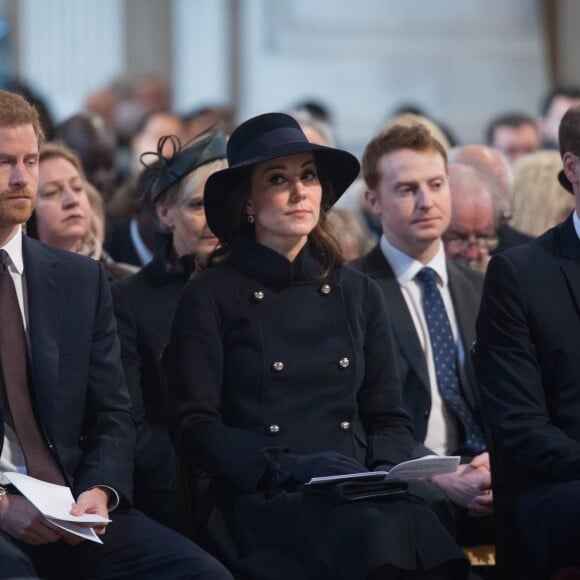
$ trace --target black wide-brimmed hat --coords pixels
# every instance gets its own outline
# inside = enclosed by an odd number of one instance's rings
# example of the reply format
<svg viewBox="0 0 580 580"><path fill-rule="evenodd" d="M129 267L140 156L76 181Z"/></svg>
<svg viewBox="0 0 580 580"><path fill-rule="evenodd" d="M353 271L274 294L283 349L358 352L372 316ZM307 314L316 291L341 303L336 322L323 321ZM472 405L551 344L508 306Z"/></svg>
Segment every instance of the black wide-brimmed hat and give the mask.
<svg viewBox="0 0 580 580"><path fill-rule="evenodd" d="M226 138L221 132L212 132L204 136L196 137L190 145L182 146L180 140L174 135L168 135L160 138L157 145L157 152L146 152L141 155L141 161L145 164L148 156L156 158L153 170L156 175L153 179L148 190L150 201L154 204L170 187L184 178L194 170L203 165L226 157ZM167 155L162 154L166 144L170 144L173 150Z"/></svg>
<svg viewBox="0 0 580 580"><path fill-rule="evenodd" d="M557 177L560 184L564 189L573 195L574 195L574 192L572 184L569 180L565 174L564 170L560 170Z"/></svg>
<svg viewBox="0 0 580 580"><path fill-rule="evenodd" d="M234 193L241 177L249 168L263 162L285 156L310 152L314 154L317 163L332 184L333 199L327 200L332 204L339 198L358 175L360 167L358 160L351 154L343 150L317 145L309 142L295 119L288 115L280 113L268 113L247 120L233 131L227 145L228 168L214 173L209 177L205 186L204 203L207 222L213 233L220 239L224 237L227 220L225 208L228 200Z"/></svg>

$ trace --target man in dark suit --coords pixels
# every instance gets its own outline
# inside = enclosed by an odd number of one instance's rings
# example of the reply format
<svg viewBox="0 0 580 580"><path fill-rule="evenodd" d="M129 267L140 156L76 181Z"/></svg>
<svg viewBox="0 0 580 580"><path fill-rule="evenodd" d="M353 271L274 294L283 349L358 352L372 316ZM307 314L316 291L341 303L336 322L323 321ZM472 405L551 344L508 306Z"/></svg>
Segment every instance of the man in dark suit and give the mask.
<svg viewBox="0 0 580 580"><path fill-rule="evenodd" d="M379 217L383 231L379 244L367 255L354 262L353 266L374 277L382 288L399 348L398 366L401 374L405 405L413 420L417 455L431 453L463 455L465 461L456 473L432 477L429 489L440 514L445 512L462 543L480 543L481 520L488 521L492 510L489 463L478 415L474 374L469 357L484 276L455 263L446 261L441 236L450 223L451 205L446 152L423 126L412 127L396 126L374 138L367 146L362 163L370 209ZM445 336L430 321L444 320ZM432 296L437 300L438 310L433 314ZM430 286L423 276L426 272L435 284ZM451 372L445 379L445 364ZM450 388L455 393L450 400Z"/></svg>
<svg viewBox="0 0 580 580"><path fill-rule="evenodd" d="M42 244L23 235L21 226L32 214L38 181L38 146L42 135L36 111L17 95L0 90L0 526L0 578L181 578L232 578L221 565L187 539L159 525L130 507L134 440L134 425L124 380L109 288L104 271L98 262ZM8 482L7 472L25 473L47 482L70 486L76 499L71 515L94 514L112 518L112 523L92 526L97 535L106 534L103 545L83 540L51 524Z"/></svg>
<svg viewBox="0 0 580 580"><path fill-rule="evenodd" d="M489 264L481 308L477 322L477 338L474 361L481 388L483 413L491 435L491 454L498 527L498 564L502 564L507 578L580 578L580 370L580 218L580 105L575 105L563 116L559 133L564 175L559 175L576 197L576 209L568 219L528 244L511 249L493 258Z"/></svg>

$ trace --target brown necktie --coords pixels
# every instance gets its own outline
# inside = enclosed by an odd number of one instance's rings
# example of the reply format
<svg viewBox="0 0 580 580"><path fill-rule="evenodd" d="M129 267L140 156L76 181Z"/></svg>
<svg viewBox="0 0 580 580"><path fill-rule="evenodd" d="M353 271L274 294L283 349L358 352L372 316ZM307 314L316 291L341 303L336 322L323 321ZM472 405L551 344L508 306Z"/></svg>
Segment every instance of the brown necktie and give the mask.
<svg viewBox="0 0 580 580"><path fill-rule="evenodd" d="M5 250L0 250L0 359L4 380L6 398L13 425L25 458L28 475L47 482L65 485L64 479L61 472L42 437L32 408L28 385L27 347L25 333L14 284L8 269L8 256Z"/></svg>

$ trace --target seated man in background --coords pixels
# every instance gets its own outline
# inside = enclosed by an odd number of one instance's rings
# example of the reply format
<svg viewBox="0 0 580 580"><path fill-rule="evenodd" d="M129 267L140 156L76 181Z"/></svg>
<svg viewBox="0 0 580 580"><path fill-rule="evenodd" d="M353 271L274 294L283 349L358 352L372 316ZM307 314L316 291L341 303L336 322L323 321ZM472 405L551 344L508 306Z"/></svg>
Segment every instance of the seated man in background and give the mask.
<svg viewBox="0 0 580 580"><path fill-rule="evenodd" d="M488 455L478 412L476 382L468 351L475 335L475 324L483 283L483 275L455 262L446 260L442 239L451 219L451 199L445 149L423 125L407 127L396 125L372 139L365 149L362 165L370 208L379 217L383 231L379 244L367 255L353 262L353 266L375 278L383 291L398 348L397 365L401 375L404 404L414 423L415 456L433 453L463 456L463 463L457 472L433 477L426 491L432 496L428 499L463 545L490 543L493 505Z"/></svg>
<svg viewBox="0 0 580 580"><path fill-rule="evenodd" d="M513 184L513 173L507 158L501 153L491 147L480 145L468 145L454 148L449 152L449 162L468 165L483 173L487 174L495 183L495 188L500 194L502 218L497 230L498 244L492 254L500 252L507 248L522 244L533 238L513 228L510 222L512 217L511 210L511 195Z"/></svg>
<svg viewBox="0 0 580 580"><path fill-rule="evenodd" d="M566 111L573 105L580 104L580 87L573 85L560 85L554 87L545 97L541 106L541 114L540 125L542 140L542 148L558 150L558 132L560 123Z"/></svg>
<svg viewBox="0 0 580 580"><path fill-rule="evenodd" d="M449 164L449 179L452 207L450 224L443 236L445 252L448 259L460 261L474 270L484 272L490 259L490 252L496 249L498 244L497 231L502 219L501 200L496 190L494 182L485 174L469 166L460 164Z"/></svg>
<svg viewBox="0 0 580 580"><path fill-rule="evenodd" d="M487 127L486 134L487 144L501 152L508 160L512 164L518 159L523 156L534 152L540 149L540 134L538 126L535 119L528 115L521 113L508 113L494 118Z"/></svg>

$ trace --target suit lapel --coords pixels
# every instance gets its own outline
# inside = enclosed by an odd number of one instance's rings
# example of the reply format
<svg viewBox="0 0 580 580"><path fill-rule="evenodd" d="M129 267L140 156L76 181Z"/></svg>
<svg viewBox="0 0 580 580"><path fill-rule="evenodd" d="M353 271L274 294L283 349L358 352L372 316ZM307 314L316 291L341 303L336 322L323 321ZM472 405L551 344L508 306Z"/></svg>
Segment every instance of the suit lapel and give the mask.
<svg viewBox="0 0 580 580"><path fill-rule="evenodd" d="M477 314L479 309L480 295L473 292L473 285L462 271L451 261L447 261L447 265L449 276L449 287L461 337L467 356L475 338L475 326Z"/></svg>
<svg viewBox="0 0 580 580"><path fill-rule="evenodd" d="M449 287L457 322L464 355L464 362L462 372L463 378L461 382L465 398L472 409L477 407L475 399L477 391L475 374L471 360L471 350L475 337L476 320L481 296L475 293L473 285L462 270L451 261L447 261L449 277Z"/></svg>
<svg viewBox="0 0 580 580"><path fill-rule="evenodd" d="M63 285L59 284L58 259L40 243L23 236L23 248L24 270L26 281L28 305L28 314L34 401L44 427L50 436L52 411L53 392L58 382L60 330L62 325L64 310L65 296L62 292Z"/></svg>
<svg viewBox="0 0 580 580"><path fill-rule="evenodd" d="M365 271L378 282L384 294L395 337L400 347L402 353L428 391L430 392L427 368L424 353L408 308L395 275L390 265L382 253L378 245L368 254L365 264Z"/></svg>

